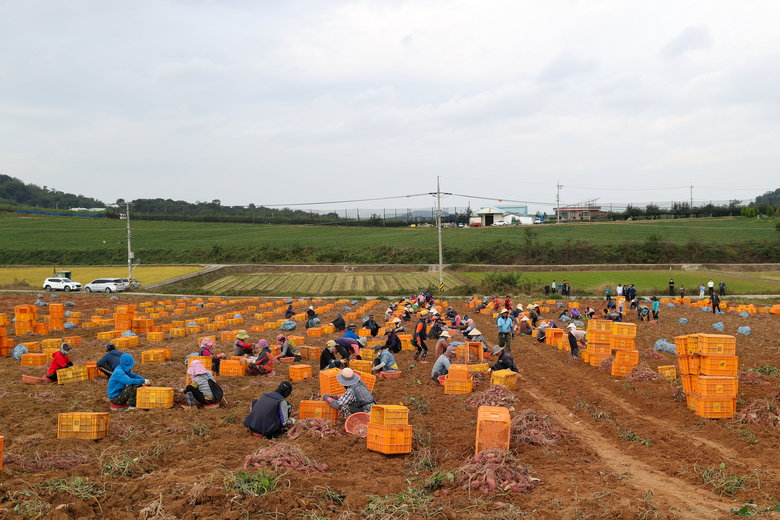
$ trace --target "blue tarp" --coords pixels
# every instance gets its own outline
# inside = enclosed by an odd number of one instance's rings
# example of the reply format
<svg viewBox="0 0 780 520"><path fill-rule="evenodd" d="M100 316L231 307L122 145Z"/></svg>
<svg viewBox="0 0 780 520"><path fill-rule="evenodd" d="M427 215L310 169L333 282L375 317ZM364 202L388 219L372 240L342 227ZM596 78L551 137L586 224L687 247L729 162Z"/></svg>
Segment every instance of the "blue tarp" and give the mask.
<svg viewBox="0 0 780 520"><path fill-rule="evenodd" d="M236 319L242 319L242 316L240 314L236 313L233 318Z"/></svg>
<svg viewBox="0 0 780 520"><path fill-rule="evenodd" d="M73 329L77 326L75 324L71 322L68 322L64 324L64 329L71 330L69 329Z"/></svg>
<svg viewBox="0 0 780 520"><path fill-rule="evenodd" d="M751 335L751 330L749 326L741 326L743 327L738 327L737 333L739 334L746 335Z"/></svg>
<svg viewBox="0 0 780 520"><path fill-rule="evenodd" d="M296 329L296 323L293 321L285 321L281 327L280 328L281 330L286 331L291 331Z"/></svg>
<svg viewBox="0 0 780 520"><path fill-rule="evenodd" d="M673 303L669 303L667 304L666 305L666 306L671 308L675 308L675 305Z"/></svg>
<svg viewBox="0 0 780 520"><path fill-rule="evenodd" d="M654 350L666 352L673 355L676 355L676 346L673 344L668 342L664 339L659 339L654 345Z"/></svg>
<svg viewBox="0 0 780 520"><path fill-rule="evenodd" d="M724 327L722 323L720 322L718 322L712 325L713 329L720 331L724 331Z"/></svg>
<svg viewBox="0 0 780 520"><path fill-rule="evenodd" d="M77 305L73 302L69 302L71 301L64 303L64 307L74 307Z"/></svg>
<svg viewBox="0 0 780 520"><path fill-rule="evenodd" d="M683 317L684 318L680 318L678 321L679 324L687 324L688 322L688 320L687 319Z"/></svg>
<svg viewBox="0 0 780 520"><path fill-rule="evenodd" d="M750 314L748 313L742 312L744 313L739 313L739 317L745 318L749 318L750 316Z"/></svg>
<svg viewBox="0 0 780 520"><path fill-rule="evenodd" d="M122 332L122 336L135 336L137 335L130 330L128 330L123 333Z"/></svg>
<svg viewBox="0 0 780 520"><path fill-rule="evenodd" d="M342 309L342 312L350 312L351 310L352 309L348 306L344 306Z"/></svg>
<svg viewBox="0 0 780 520"><path fill-rule="evenodd" d="M21 361L21 356L28 353L28 349L23 345L17 345L12 351L11 355L13 359L20 361Z"/></svg>

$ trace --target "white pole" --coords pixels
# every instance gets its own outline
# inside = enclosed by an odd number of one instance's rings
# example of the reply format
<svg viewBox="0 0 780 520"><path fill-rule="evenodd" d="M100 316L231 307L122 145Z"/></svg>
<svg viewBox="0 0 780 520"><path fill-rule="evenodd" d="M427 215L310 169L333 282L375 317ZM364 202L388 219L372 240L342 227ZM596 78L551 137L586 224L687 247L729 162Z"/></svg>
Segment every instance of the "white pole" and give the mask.
<svg viewBox="0 0 780 520"><path fill-rule="evenodd" d="M441 219L441 208L440 195L439 176L437 176L437 196L438 216L437 220L438 232L438 239L439 261L440 285L440 290L443 290L443 263L442 242Z"/></svg>
<svg viewBox="0 0 780 520"><path fill-rule="evenodd" d="M126 211L127 233L127 240L128 260L129 280L132 284L132 275L133 267L132 263L133 255L131 247L131 232L130 221L129 202L126 202Z"/></svg>

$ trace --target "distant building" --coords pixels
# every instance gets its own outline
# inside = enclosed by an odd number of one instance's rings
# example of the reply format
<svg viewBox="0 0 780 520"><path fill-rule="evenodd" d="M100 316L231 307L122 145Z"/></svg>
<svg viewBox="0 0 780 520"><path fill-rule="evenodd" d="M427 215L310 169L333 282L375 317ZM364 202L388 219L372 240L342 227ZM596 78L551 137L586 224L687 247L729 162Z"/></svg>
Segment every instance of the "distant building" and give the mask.
<svg viewBox="0 0 780 520"><path fill-rule="evenodd" d="M568 207L554 208L555 215L558 220L593 220L604 219L608 217L608 212L602 211L600 206L570 206Z"/></svg>
<svg viewBox="0 0 780 520"><path fill-rule="evenodd" d="M509 224L532 224L532 219L527 218L527 206L517 206L513 207L484 207L472 213L473 218L478 218L482 226L490 226L495 223L502 222Z"/></svg>

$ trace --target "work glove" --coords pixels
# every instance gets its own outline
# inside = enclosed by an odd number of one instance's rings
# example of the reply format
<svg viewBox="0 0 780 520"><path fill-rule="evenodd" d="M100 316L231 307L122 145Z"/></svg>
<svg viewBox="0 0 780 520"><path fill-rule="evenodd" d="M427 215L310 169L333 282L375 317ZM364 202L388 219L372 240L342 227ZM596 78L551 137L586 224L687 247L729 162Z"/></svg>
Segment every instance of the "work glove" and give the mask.
<svg viewBox="0 0 780 520"><path fill-rule="evenodd" d="M149 386L151 385L151 381L149 379L145 379L144 381L144 385Z"/></svg>
<svg viewBox="0 0 780 520"><path fill-rule="evenodd" d="M328 397L326 400L329 404L333 402L331 401L335 400L331 397Z"/></svg>
<svg viewBox="0 0 780 520"><path fill-rule="evenodd" d="M289 418L285 424L285 425L290 426L294 425L296 421L294 418Z"/></svg>
<svg viewBox="0 0 780 520"><path fill-rule="evenodd" d="M328 398L330 398L329 394L327 393L325 393L323 397L324 400L328 400Z"/></svg>

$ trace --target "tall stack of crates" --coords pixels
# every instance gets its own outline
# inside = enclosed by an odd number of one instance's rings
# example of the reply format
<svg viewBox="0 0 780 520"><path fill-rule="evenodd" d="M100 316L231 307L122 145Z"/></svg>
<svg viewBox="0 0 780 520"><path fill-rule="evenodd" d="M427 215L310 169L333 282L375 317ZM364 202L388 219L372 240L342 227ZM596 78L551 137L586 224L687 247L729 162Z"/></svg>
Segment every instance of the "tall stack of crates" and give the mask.
<svg viewBox="0 0 780 520"><path fill-rule="evenodd" d="M115 308L114 319L114 329L122 332L133 329L133 321L135 317L134 309L131 309L130 306L119 306Z"/></svg>
<svg viewBox="0 0 780 520"><path fill-rule="evenodd" d="M738 358L735 354L736 340L735 336L708 334L695 334L675 338L680 370L689 409L694 410L697 415L707 418L731 418L736 410L736 397L738 389Z"/></svg>
<svg viewBox="0 0 780 520"><path fill-rule="evenodd" d="M19 305L14 307L15 317L15 332L16 336L20 336L34 330L34 325L37 320L37 312L38 308L34 305Z"/></svg>
<svg viewBox="0 0 780 520"><path fill-rule="evenodd" d="M13 348L13 340L7 337L7 327L9 323L8 318L6 314L0 314L0 356L8 356Z"/></svg>
<svg viewBox="0 0 780 520"><path fill-rule="evenodd" d="M624 376L630 374L633 368L637 366L639 358L639 354L635 347L636 325L632 323L627 323L613 322L610 339L610 348L613 352L615 358L612 365L612 375L617 375Z"/></svg>
<svg viewBox="0 0 780 520"><path fill-rule="evenodd" d="M600 366L602 361L611 356L611 344L612 328L613 322L609 320L588 320L588 327L586 332L587 346L586 351L588 356L583 356L583 358L587 357L589 364L596 367Z"/></svg>
<svg viewBox="0 0 780 520"><path fill-rule="evenodd" d="M371 407L370 421L367 427L367 446L369 450L385 454L411 454L412 426L408 424L408 407L397 405L375 405Z"/></svg>

